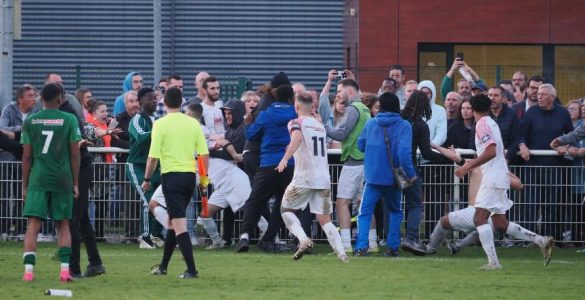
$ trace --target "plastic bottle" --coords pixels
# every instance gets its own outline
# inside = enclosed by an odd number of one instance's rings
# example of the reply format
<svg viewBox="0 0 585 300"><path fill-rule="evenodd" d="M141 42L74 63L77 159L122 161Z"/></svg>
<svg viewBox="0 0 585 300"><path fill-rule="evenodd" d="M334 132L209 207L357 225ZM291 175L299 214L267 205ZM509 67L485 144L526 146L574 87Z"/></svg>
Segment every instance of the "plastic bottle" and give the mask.
<svg viewBox="0 0 585 300"><path fill-rule="evenodd" d="M49 289L45 291L45 295L54 296L72 297L72 292L73 291L69 290L53 289Z"/></svg>
<svg viewBox="0 0 585 300"><path fill-rule="evenodd" d="M473 79L470 73L462 67L461 66L458 70L461 75L465 80L469 82L473 82Z"/></svg>

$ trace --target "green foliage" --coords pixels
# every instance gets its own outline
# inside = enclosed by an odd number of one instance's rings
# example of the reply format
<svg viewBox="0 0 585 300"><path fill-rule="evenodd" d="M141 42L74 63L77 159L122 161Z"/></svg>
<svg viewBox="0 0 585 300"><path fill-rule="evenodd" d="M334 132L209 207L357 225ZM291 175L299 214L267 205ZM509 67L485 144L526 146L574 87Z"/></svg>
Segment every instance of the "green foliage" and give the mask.
<svg viewBox="0 0 585 300"><path fill-rule="evenodd" d="M503 270L486 272L477 270L486 260L480 247L471 247L456 256L449 256L444 249L434 256L420 258L401 251L401 257L392 259L379 256L352 258L349 264L339 263L327 245L318 245L316 255L308 255L298 262L293 262L289 255L272 255L259 252L254 246L249 254L235 254L232 249L208 250L196 247L195 256L200 278L192 280L183 280L175 277L184 271L184 264L177 248L166 276L153 276L149 274L151 266L157 264L162 256L162 250L140 250L137 245L118 245L98 244L108 273L94 278L85 278L69 284L61 284L58 280L59 263L51 259L56 251L56 244L40 244L35 269L35 281L27 284L21 280L23 269L21 243L0 242L0 298L5 299L48 299L43 295L44 289L71 289L75 298L86 299L301 299L442 299L583 299L583 278L585 267L585 254L575 253L574 249L554 249L551 265L545 268L538 248L527 248L497 249ZM82 252L82 262L87 260Z"/></svg>

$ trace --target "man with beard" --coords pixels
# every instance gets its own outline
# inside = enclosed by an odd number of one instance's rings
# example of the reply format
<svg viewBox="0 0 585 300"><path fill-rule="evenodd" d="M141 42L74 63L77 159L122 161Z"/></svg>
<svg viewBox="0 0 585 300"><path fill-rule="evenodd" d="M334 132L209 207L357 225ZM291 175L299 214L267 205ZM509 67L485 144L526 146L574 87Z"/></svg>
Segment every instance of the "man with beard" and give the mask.
<svg viewBox="0 0 585 300"><path fill-rule="evenodd" d="M203 108L203 116L202 125L209 129L209 136L210 140L223 137L224 133L225 133L224 120L220 107L221 103L217 103L219 99L220 91L220 85L218 80L215 77L211 76L203 80L202 87L205 90L206 96L201 104ZM210 149L216 148L217 146L213 141L209 145Z"/></svg>

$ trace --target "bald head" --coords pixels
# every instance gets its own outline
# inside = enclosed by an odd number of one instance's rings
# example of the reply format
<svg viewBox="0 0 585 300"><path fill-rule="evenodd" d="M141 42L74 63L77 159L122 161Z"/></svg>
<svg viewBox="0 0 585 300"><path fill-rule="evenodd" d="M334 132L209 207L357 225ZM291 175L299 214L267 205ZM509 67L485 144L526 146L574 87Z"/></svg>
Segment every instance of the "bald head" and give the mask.
<svg viewBox="0 0 585 300"><path fill-rule="evenodd" d="M462 99L461 95L456 92L450 92L446 95L445 102L445 107L448 117L453 117L458 107L462 100Z"/></svg>
<svg viewBox="0 0 585 300"><path fill-rule="evenodd" d="M205 91L206 90L202 88L202 85L203 81L209 77L211 76L207 73L208 72L202 71L197 74L195 78L195 87L197 90L198 94L197 94L199 98L204 99L206 96Z"/></svg>

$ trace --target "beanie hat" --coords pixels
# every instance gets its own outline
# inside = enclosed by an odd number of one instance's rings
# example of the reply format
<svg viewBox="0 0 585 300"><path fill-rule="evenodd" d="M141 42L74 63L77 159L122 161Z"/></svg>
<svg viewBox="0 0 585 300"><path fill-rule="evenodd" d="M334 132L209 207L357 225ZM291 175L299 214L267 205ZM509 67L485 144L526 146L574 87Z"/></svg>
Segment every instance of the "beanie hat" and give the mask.
<svg viewBox="0 0 585 300"><path fill-rule="evenodd" d="M380 111L387 112L400 113L400 102L398 98L395 94L388 92L386 92L379 96L380 107Z"/></svg>
<svg viewBox="0 0 585 300"><path fill-rule="evenodd" d="M272 88L277 88L282 85L291 85L291 84L288 77L287 76L284 72L280 72L274 76L270 82L271 89Z"/></svg>

